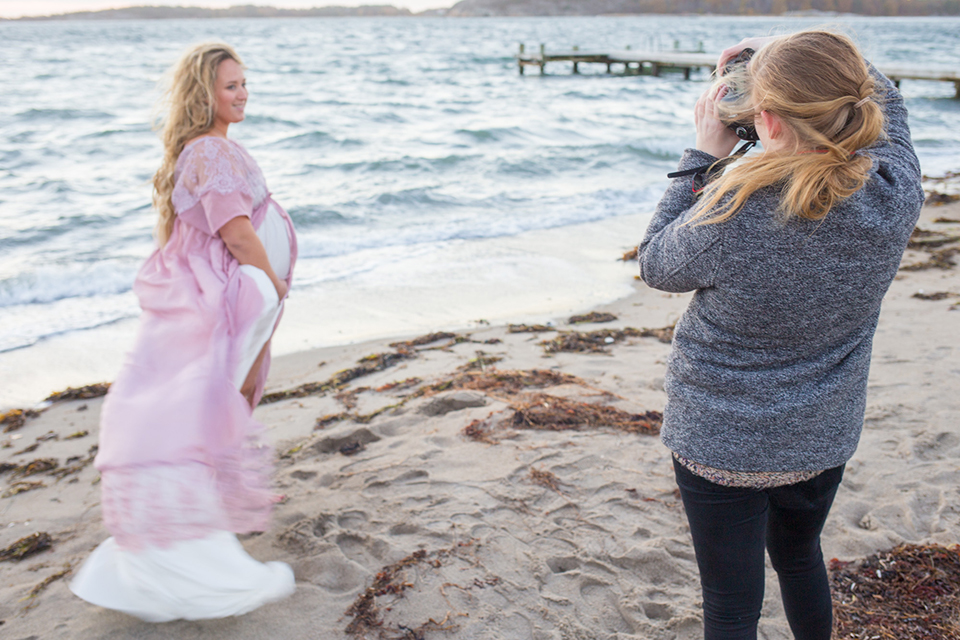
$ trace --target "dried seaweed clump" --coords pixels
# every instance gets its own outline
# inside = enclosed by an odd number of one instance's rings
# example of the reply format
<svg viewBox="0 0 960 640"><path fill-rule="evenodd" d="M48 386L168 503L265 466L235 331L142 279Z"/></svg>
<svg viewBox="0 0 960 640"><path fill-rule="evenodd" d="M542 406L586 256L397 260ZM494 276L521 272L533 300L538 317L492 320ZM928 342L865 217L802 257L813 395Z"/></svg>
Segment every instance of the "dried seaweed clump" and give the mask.
<svg viewBox="0 0 960 640"><path fill-rule="evenodd" d="M401 349L395 352L389 352L369 355L357 361L357 366L337 372L326 381L306 383L295 388L266 394L262 398L260 404L268 404L291 398L305 397L341 388L353 380L391 367L404 360L416 358L418 353L414 350Z"/></svg>
<svg viewBox="0 0 960 640"><path fill-rule="evenodd" d="M557 329L551 326L538 324L531 325L521 324L510 324L508 327L508 333L535 333L556 331Z"/></svg>
<svg viewBox="0 0 960 640"><path fill-rule="evenodd" d="M629 433L658 434L662 419L662 414L655 411L649 411L642 414L632 414L613 407L584 402L542 394L536 394L527 401L510 407L515 411L512 423L517 428L545 430L577 430L585 428L609 428Z"/></svg>
<svg viewBox="0 0 960 640"><path fill-rule="evenodd" d="M955 234L951 235L937 231L924 230L915 226L908 243L908 248L913 249L930 249L940 247L947 244L960 241L960 235Z"/></svg>
<svg viewBox="0 0 960 640"><path fill-rule="evenodd" d="M908 248L925 251L931 256L927 261L900 266L901 271L918 271L932 269L950 270L957 265L953 258L960 253L960 247L953 246L949 247L944 246L960 241L960 235L924 230L916 227L912 233L908 244Z"/></svg>
<svg viewBox="0 0 960 640"><path fill-rule="evenodd" d="M570 331L560 332L555 338L540 342L547 353L570 352L606 352L606 348L610 345L624 340L630 337L656 337L660 342L669 343L673 340L674 327L671 326L657 329L637 329L629 326L623 329L605 329L589 332L582 332Z"/></svg>
<svg viewBox="0 0 960 640"><path fill-rule="evenodd" d="M870 639L893 640L960 640L960 546L920 545L903 544L889 551L870 556L858 563L841 562L835 559L830 564L836 636L839 640Z"/></svg>
<svg viewBox="0 0 960 640"><path fill-rule="evenodd" d="M59 466L58 460L54 458L38 458L28 463L14 467L12 477L15 478L20 478L47 472L54 470Z"/></svg>
<svg viewBox="0 0 960 640"><path fill-rule="evenodd" d="M633 248L625 252L619 260L626 262L638 260L638 247L633 247Z"/></svg>
<svg viewBox="0 0 960 640"><path fill-rule="evenodd" d="M22 538L21 538L8 547L0 551L0 561L19 561L25 558L45 550L51 548L52 544L52 538L47 532L38 532Z"/></svg>
<svg viewBox="0 0 960 640"><path fill-rule="evenodd" d="M63 391L52 394L45 399L45 402L57 402L69 400L88 399L92 399L104 396L109 390L111 383L104 382L85 386L77 388L70 387Z"/></svg>
<svg viewBox="0 0 960 640"><path fill-rule="evenodd" d="M504 359L500 356L495 356L489 355L482 351L476 351L476 357L470 360L462 366L458 367L458 371L484 371L489 367Z"/></svg>
<svg viewBox="0 0 960 640"><path fill-rule="evenodd" d="M32 410L13 409L0 415L0 424L3 428L3 433L8 433L20 429L25 423L27 418L33 418L39 416L39 412Z"/></svg>
<svg viewBox="0 0 960 640"><path fill-rule="evenodd" d="M457 554L474 545L474 541L470 540L446 549L442 549L431 553L421 549L393 564L385 567L377 574L372 584L346 610L345 614L354 618L344 630L348 635L358 638L367 638L369 633L379 640L404 640L423 639L426 631L455 631L458 627L448 624L449 614L441 622L431 619L415 628L398 623L394 629L382 617L383 610L377 603L378 598L385 596L403 597L403 592L415 585L407 580L406 573L407 568L423 564L436 568L441 567L445 558Z"/></svg>
<svg viewBox="0 0 960 640"><path fill-rule="evenodd" d="M951 270L956 264L952 258L960 253L960 248L954 247L950 247L941 249L937 251L930 251L930 258L922 262L906 265L900 267L900 271L919 271L932 269Z"/></svg>
<svg viewBox="0 0 960 640"><path fill-rule="evenodd" d="M960 200L960 194L948 194L934 191L928 194L924 202L924 205L929 206L942 206Z"/></svg>
<svg viewBox="0 0 960 640"><path fill-rule="evenodd" d="M407 350L415 347L433 343L442 340L453 340L454 343L464 341L467 339L454 333L446 332L437 332L424 335L411 340L391 343L389 346L393 348Z"/></svg>
<svg viewBox="0 0 960 640"><path fill-rule="evenodd" d="M605 428L627 433L654 435L658 433L662 422L662 414L656 411L634 414L613 407L558 397L540 393L530 396L525 400L511 406L512 416L505 420L497 420L494 414L483 420L474 420L461 431L463 435L475 441L493 444L498 443L497 431L505 428L560 431Z"/></svg>
<svg viewBox="0 0 960 640"><path fill-rule="evenodd" d="M430 395L449 390L471 390L489 393L495 393L505 396L511 396L529 388L542 388L567 384L574 384L588 386L585 381L573 375L547 370L532 369L534 370L509 370L505 371L491 370L479 372L471 371L460 373L448 379L423 388L419 391L419 395Z"/></svg>
<svg viewBox="0 0 960 640"><path fill-rule="evenodd" d="M594 311L583 315L574 315L567 320L568 324L593 323L600 323L611 322L617 320L617 316L611 313L599 312Z"/></svg>
<svg viewBox="0 0 960 640"><path fill-rule="evenodd" d="M532 482L550 489L558 493L561 493L559 484L560 484L559 478L556 475L549 471L535 468L531 468L530 475L529 477Z"/></svg>
<svg viewBox="0 0 960 640"><path fill-rule="evenodd" d="M938 301L953 297L957 297L958 295L951 292L942 292L926 293L919 290L910 297L928 301Z"/></svg>

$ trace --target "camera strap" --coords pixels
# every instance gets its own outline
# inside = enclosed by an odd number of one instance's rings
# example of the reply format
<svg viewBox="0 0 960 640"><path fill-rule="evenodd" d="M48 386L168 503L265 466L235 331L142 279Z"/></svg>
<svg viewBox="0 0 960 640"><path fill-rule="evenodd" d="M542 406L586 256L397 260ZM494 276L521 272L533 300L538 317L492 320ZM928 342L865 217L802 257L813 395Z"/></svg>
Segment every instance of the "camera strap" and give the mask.
<svg viewBox="0 0 960 640"><path fill-rule="evenodd" d="M694 176L693 183L693 191L698 193L712 180L719 176L728 165L743 157L746 153L756 145L756 141L747 141L736 150L733 154L709 164L685 170L668 173L667 177L671 179L681 177L690 176Z"/></svg>

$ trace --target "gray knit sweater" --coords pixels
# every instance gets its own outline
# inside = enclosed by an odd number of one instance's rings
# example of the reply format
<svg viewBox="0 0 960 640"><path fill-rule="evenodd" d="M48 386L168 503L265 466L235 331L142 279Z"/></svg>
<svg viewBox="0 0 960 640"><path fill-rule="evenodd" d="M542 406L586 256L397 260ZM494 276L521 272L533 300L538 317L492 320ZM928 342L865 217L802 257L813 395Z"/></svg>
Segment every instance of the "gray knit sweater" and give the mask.
<svg viewBox="0 0 960 640"><path fill-rule="evenodd" d="M873 69L883 93L888 137L866 151L875 161L866 186L833 208L823 221L777 220L778 189L770 187L755 193L740 212L722 224L682 226L691 216L695 198L690 177L677 178L662 197L639 250L640 274L649 286L669 292L696 291L686 311L677 325L665 383L668 396L661 438L668 448L685 458L715 468L749 472L822 470L843 464L854 454L862 427L872 342L883 297L894 277L923 201L920 167L912 147L903 100L891 82ZM716 160L702 151L686 150L678 168L690 169Z"/></svg>

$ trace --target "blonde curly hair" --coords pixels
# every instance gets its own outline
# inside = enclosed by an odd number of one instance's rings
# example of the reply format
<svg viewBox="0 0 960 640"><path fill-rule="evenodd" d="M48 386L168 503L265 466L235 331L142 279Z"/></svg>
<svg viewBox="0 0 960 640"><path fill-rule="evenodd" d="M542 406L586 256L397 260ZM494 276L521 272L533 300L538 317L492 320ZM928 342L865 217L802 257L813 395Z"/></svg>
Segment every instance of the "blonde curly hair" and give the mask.
<svg viewBox="0 0 960 640"><path fill-rule="evenodd" d="M163 95L158 106L160 114L155 123L164 147L164 156L160 167L153 177L153 203L159 215L154 234L161 248L165 245L172 234L175 217L172 195L175 184L174 172L177 161L187 142L210 131L214 124L216 108L215 86L218 68L221 62L230 59L243 67L243 62L231 46L221 43L203 43L190 48L168 72L165 77Z"/></svg>

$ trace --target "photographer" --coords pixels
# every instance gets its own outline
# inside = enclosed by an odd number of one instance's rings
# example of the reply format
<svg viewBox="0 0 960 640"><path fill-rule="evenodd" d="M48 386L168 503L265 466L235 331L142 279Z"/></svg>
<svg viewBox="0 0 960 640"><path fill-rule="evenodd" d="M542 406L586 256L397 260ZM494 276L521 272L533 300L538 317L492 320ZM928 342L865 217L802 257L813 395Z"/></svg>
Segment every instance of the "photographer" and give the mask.
<svg viewBox="0 0 960 640"><path fill-rule="evenodd" d="M919 163L913 151L902 98L891 82L865 61L849 38L831 32L809 31L781 37L747 39L721 53L718 69L727 69L695 105L696 149L685 151L679 167L684 176L673 181L658 206L639 251L640 275L650 287L673 292L696 291L677 327L665 383L668 396L661 439L673 453L676 476L691 531L701 579L706 640L756 637L764 591L764 548L778 575L786 616L796 639L829 640L832 626L831 597L819 537L847 462L856 449L863 421L872 342L883 296L895 275L923 201ZM714 162L732 152L739 139L731 126L754 125L763 151L739 159L719 175ZM747 63L727 64L748 48L757 51Z"/></svg>

